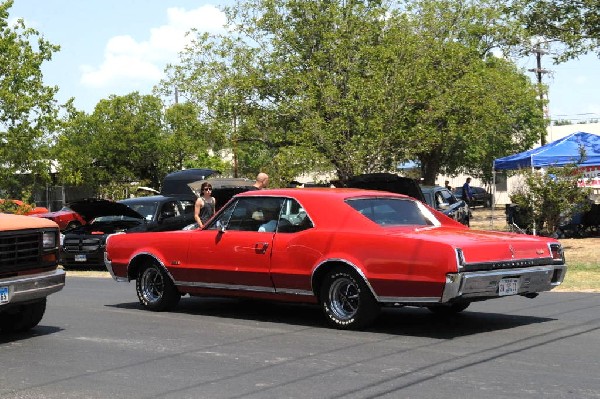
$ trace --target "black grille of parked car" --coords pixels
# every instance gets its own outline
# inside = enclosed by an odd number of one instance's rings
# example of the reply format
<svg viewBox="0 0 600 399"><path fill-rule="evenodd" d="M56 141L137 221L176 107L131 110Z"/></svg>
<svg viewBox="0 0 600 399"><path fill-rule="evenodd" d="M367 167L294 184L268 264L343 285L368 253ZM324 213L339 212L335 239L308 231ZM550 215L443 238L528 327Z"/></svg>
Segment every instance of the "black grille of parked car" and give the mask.
<svg viewBox="0 0 600 399"><path fill-rule="evenodd" d="M65 237L63 244L63 250L67 252L93 252L97 250L102 244L102 237Z"/></svg>
<svg viewBox="0 0 600 399"><path fill-rule="evenodd" d="M9 231L11 232L0 233L0 271L3 273L29 269L38 265L42 254L42 231L27 231L23 232Z"/></svg>

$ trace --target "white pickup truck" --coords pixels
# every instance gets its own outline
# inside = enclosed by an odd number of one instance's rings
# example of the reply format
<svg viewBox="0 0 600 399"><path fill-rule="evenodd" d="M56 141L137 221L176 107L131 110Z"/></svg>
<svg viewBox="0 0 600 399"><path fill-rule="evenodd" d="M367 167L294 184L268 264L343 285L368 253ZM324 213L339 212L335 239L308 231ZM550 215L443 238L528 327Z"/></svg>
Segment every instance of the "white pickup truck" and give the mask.
<svg viewBox="0 0 600 399"><path fill-rule="evenodd" d="M50 220L9 214L0 213L0 332L21 332L33 328L41 321L46 309L46 296L61 290L65 283L65 271L58 268L59 252L59 232L58 225Z"/></svg>

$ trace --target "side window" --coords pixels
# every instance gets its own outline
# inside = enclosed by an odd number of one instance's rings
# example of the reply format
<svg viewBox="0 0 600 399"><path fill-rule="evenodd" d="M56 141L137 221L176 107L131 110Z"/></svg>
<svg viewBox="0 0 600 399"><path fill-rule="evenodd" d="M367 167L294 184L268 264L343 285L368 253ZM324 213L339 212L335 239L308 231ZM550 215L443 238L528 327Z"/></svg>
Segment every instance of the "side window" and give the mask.
<svg viewBox="0 0 600 399"><path fill-rule="evenodd" d="M161 211L160 218L162 219L169 218L177 216L179 216L179 210L175 201L171 201L171 202L164 203Z"/></svg>
<svg viewBox="0 0 600 399"><path fill-rule="evenodd" d="M441 191L443 198L444 202L445 202L451 205L458 201L456 201L454 196L447 190L443 190Z"/></svg>
<svg viewBox="0 0 600 399"><path fill-rule="evenodd" d="M436 208L439 208L446 202L443 196L442 192L437 192L435 193L436 203Z"/></svg>
<svg viewBox="0 0 600 399"><path fill-rule="evenodd" d="M194 213L194 207L195 203L193 201L187 200L181 200L180 203L182 209L182 213L185 215L192 214Z"/></svg>
<svg viewBox="0 0 600 399"><path fill-rule="evenodd" d="M270 197L245 197L238 199L232 203L221 213L217 219L212 222L208 229L216 229L216 222L220 220L227 230L239 231L274 232L277 226L281 207L283 199Z"/></svg>
<svg viewBox="0 0 600 399"><path fill-rule="evenodd" d="M301 205L295 199L286 199L283 204L279 223L277 227L277 232L286 233L292 233L302 231L313 227L313 223Z"/></svg>

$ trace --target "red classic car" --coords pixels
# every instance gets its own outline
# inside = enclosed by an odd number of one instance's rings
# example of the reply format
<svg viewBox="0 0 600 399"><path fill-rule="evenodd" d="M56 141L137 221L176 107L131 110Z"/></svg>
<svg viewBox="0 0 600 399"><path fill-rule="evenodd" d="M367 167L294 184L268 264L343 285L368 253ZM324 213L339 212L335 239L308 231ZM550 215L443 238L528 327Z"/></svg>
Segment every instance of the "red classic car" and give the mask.
<svg viewBox="0 0 600 399"><path fill-rule="evenodd" d="M472 230L412 198L403 195L367 190L323 188L248 191L237 195L210 220L203 230L115 234L108 237L104 263L115 280L124 282L135 280L138 299L145 308L157 311L168 310L176 305L182 295L239 296L320 304L330 324L341 329L361 328L373 321L381 306L419 306L441 313L455 313L466 309L471 302L512 295L531 297L561 284L567 271L560 243L552 239L510 233Z"/></svg>
<svg viewBox="0 0 600 399"><path fill-rule="evenodd" d="M73 211L67 207L63 207L61 210L53 212L48 212L35 214L31 215L32 216L44 218L51 220L57 223L61 231L70 229L78 227L87 223L78 213Z"/></svg>

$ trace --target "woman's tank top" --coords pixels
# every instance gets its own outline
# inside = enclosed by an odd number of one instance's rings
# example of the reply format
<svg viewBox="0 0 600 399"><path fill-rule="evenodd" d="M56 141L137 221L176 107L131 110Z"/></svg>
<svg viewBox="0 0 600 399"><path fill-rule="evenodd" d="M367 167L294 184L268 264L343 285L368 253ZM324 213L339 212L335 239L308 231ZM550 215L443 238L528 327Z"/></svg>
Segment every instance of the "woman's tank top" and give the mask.
<svg viewBox="0 0 600 399"><path fill-rule="evenodd" d="M202 197L200 197L203 203L199 216L203 224L214 215L215 211L215 201L213 197L211 197L208 201Z"/></svg>

